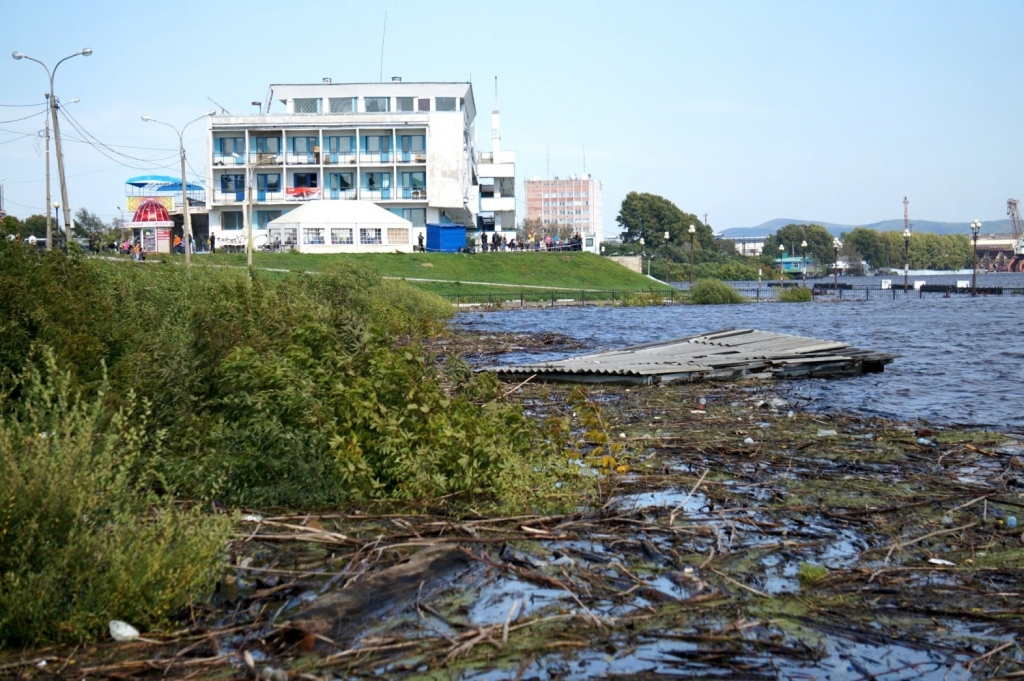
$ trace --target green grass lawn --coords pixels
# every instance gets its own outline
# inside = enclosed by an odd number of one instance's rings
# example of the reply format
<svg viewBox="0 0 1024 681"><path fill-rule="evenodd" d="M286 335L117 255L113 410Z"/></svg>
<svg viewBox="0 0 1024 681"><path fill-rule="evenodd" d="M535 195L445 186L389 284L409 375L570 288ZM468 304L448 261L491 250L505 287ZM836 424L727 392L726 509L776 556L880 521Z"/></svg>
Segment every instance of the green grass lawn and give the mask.
<svg viewBox="0 0 1024 681"><path fill-rule="evenodd" d="M259 268L317 272L327 272L341 268L353 261L375 268L384 276L411 279L431 279L443 282L409 282L435 292L445 294L485 292L499 288L485 285L498 284L574 289L632 291L648 290L667 291L671 288L594 254L582 253L507 252L470 254L411 253L381 254L328 254L254 253L254 265ZM196 256L193 261L198 265L210 264L245 266L245 254L218 254Z"/></svg>

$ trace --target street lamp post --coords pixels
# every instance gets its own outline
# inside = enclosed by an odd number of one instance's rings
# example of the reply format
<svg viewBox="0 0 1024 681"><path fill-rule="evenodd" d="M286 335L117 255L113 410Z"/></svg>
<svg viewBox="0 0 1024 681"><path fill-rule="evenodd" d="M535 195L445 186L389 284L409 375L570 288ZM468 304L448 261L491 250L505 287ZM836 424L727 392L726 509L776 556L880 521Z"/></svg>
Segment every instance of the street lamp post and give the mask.
<svg viewBox="0 0 1024 681"><path fill-rule="evenodd" d="M909 243L911 234L908 228L905 228L903 232L903 236L905 244L905 266L904 289L905 294L909 297L908 288L909 264Z"/></svg>
<svg viewBox="0 0 1024 681"><path fill-rule="evenodd" d="M784 282L785 262L785 245L780 243L778 249L780 252L780 282Z"/></svg>
<svg viewBox="0 0 1024 681"><path fill-rule="evenodd" d="M65 222L65 242L70 242L71 219L63 161L61 141L57 111L58 107L56 98L54 94L54 77L57 69L63 62L76 56L90 56L93 52L91 48L85 48L58 61L52 71L41 61L17 51L11 54L15 60L27 59L41 65L47 72L50 86L48 98L54 133L59 177L61 188L61 198L63 202ZM47 192L49 195L49 182L47 178ZM50 240L50 234L48 234L48 248ZM47 159L49 148L47 143ZM47 162L47 174L49 168Z"/></svg>
<svg viewBox="0 0 1024 681"><path fill-rule="evenodd" d="M977 262L977 243L978 235L982 225L982 223L976 219L970 224L973 239L972 258L972 297L976 297L977 270L976 266Z"/></svg>
<svg viewBox="0 0 1024 681"><path fill-rule="evenodd" d="M646 256L644 248L645 245L645 241L643 237L640 237L638 242L641 247L641 274L643 274L643 262Z"/></svg>
<svg viewBox="0 0 1024 681"><path fill-rule="evenodd" d="M801 243L801 251L802 271L803 287L806 288L806 276L807 272L806 253L807 242L804 239Z"/></svg>
<svg viewBox="0 0 1024 681"><path fill-rule="evenodd" d="M58 234L60 225L59 216L58 212L61 204L58 202L53 202L52 206L54 210L54 219L57 229ZM67 243L65 242L63 251L67 249ZM49 216L49 206L47 210L48 218Z"/></svg>
<svg viewBox="0 0 1024 681"><path fill-rule="evenodd" d="M835 283L834 290L838 292L838 283L839 265L838 267L839 252L842 246L842 242L837 238L833 238L834 258L834 273Z"/></svg>
<svg viewBox="0 0 1024 681"><path fill-rule="evenodd" d="M695 225L691 224L688 229L688 231L690 238L690 259L689 284L691 290L694 285L694 239L696 231Z"/></svg>
<svg viewBox="0 0 1024 681"><path fill-rule="evenodd" d="M143 121L159 123L168 127L175 131L179 138L179 146L181 181L183 220L183 233L185 245L185 265L190 267L191 243L191 224L187 193L186 160L186 154L183 142L183 134L189 125L214 114L215 110L211 110L187 123L179 130L172 125L145 115L141 117Z"/></svg>
<svg viewBox="0 0 1024 681"><path fill-rule="evenodd" d="M666 270L665 283L669 283L669 268L668 245L670 237L670 232L666 231L664 232L665 254Z"/></svg>

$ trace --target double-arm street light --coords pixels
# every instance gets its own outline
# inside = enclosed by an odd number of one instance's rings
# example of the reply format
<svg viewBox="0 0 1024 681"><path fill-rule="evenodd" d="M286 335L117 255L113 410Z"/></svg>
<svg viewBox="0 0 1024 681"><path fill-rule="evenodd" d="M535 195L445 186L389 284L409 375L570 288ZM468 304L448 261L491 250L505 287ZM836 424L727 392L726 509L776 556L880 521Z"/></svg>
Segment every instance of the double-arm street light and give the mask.
<svg viewBox="0 0 1024 681"><path fill-rule="evenodd" d="M183 134L189 125L214 114L215 110L211 110L188 122L179 131L175 126L148 116L142 115L142 120L148 122L156 122L166 126L175 131L179 138L179 145L181 180L183 220L183 239L185 247L185 265L190 267L191 243L191 223L187 192L186 163L186 154L183 142Z"/></svg>
<svg viewBox="0 0 1024 681"><path fill-rule="evenodd" d="M39 60L17 51L12 53L12 57L16 60L27 59L41 65L47 71L49 82L48 104L52 120L56 149L59 179L61 187L61 198L63 202L65 222L65 237L66 243L70 243L71 233L71 219L63 161L63 156L57 111L58 107L57 100L54 93L54 77L57 69L63 62L76 56L90 56L93 52L91 48L85 48L58 61L52 70ZM48 162L47 165L47 203L49 199ZM48 229L47 248L50 247L50 235ZM47 143L47 159L49 148ZM49 215L49 208L46 213Z"/></svg>
<svg viewBox="0 0 1024 681"><path fill-rule="evenodd" d="M908 227L903 230L903 236L905 244L905 259L904 293L909 297L908 286L909 264L909 244L911 233Z"/></svg>
<svg viewBox="0 0 1024 681"><path fill-rule="evenodd" d="M695 225L691 224L688 228L688 232L690 237L690 271L689 284L691 290L694 285L694 239L696 231Z"/></svg>
<svg viewBox="0 0 1024 681"><path fill-rule="evenodd" d="M834 271L835 283L834 290L838 292L838 281L839 267L838 263L839 257L839 252L842 247L842 243L840 239L834 237L833 241L834 255Z"/></svg>
<svg viewBox="0 0 1024 681"><path fill-rule="evenodd" d="M973 239L972 258L972 297L976 297L977 270L976 266L977 256L977 241L979 232L982 226L981 222L976 219L970 224Z"/></svg>

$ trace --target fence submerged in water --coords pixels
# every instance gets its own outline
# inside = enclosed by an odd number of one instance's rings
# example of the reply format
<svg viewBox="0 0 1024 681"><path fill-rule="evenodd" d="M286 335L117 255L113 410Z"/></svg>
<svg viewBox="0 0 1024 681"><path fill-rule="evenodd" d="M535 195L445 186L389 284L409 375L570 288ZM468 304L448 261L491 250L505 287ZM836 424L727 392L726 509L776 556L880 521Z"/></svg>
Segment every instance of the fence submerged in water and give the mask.
<svg viewBox="0 0 1024 681"><path fill-rule="evenodd" d="M684 304L689 302L689 290L675 289L668 292L653 290L619 290L519 289L509 288L508 290L473 294L446 294L441 296L457 307L579 307L591 305L645 305ZM912 297L970 297L973 289L942 284L914 286L893 285L889 287L843 284L817 283L809 287L813 301L868 300L894 300ZM770 283L760 286L732 286L749 302L777 302L785 289L796 288L800 285ZM1024 296L1024 287L976 287L975 296Z"/></svg>

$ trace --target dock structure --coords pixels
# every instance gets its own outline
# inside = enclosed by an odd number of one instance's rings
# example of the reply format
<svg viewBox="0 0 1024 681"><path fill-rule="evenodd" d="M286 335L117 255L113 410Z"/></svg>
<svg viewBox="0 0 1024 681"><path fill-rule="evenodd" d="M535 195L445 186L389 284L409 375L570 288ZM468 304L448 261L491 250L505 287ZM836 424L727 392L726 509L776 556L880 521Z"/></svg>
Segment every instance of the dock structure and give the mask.
<svg viewBox="0 0 1024 681"><path fill-rule="evenodd" d="M647 384L710 379L777 378L832 378L882 372L898 355L855 348L846 343L746 329L726 329L672 340L649 343L543 363L485 368L504 378L514 379L535 376L537 380L591 383Z"/></svg>

